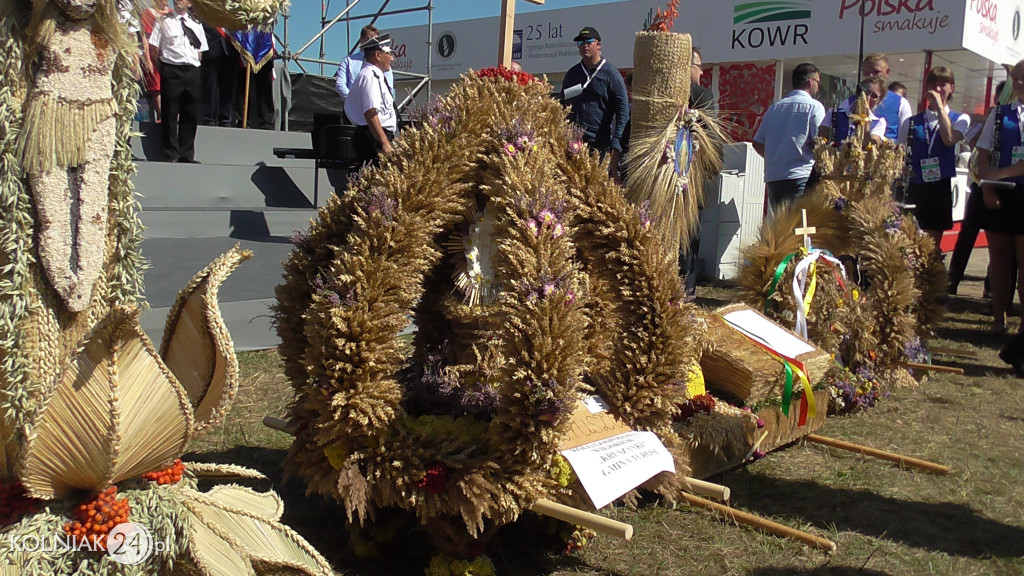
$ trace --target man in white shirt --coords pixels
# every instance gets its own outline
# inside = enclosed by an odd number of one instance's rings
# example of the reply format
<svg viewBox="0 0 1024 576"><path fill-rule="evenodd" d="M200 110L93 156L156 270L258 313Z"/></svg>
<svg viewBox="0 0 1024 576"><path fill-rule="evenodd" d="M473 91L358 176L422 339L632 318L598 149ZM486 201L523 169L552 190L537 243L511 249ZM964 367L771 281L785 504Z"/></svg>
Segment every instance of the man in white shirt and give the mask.
<svg viewBox="0 0 1024 576"><path fill-rule="evenodd" d="M342 61L336 74L335 88L343 99L347 99L351 89L362 67L364 59L363 45L380 34L378 28L371 24L363 27L360 34L359 44L355 51L348 56ZM394 86L393 73L390 69L384 74L393 91Z"/></svg>
<svg viewBox="0 0 1024 576"><path fill-rule="evenodd" d="M345 102L345 112L351 122L361 128L361 132L368 133L373 146L373 152L366 155L371 161L378 153L391 154L392 150L391 142L397 129L397 118L392 90L385 74L390 68L393 57L390 45L391 40L388 34L369 39L363 46L365 60Z"/></svg>
<svg viewBox="0 0 1024 576"><path fill-rule="evenodd" d="M158 49L161 66L161 87L163 140L166 162L200 163L194 158L194 143L196 135L199 103L202 96L201 69L201 53L208 49L205 33L201 24L188 13L192 0L174 0L173 12L155 25L148 43Z"/></svg>
<svg viewBox="0 0 1024 576"><path fill-rule="evenodd" d="M770 207L773 212L781 205L803 195L814 165L813 140L825 115L824 106L813 97L818 93L821 81L819 69L811 63L800 63L792 73L792 92L768 108L753 139L752 146L758 154L765 158L765 179Z"/></svg>

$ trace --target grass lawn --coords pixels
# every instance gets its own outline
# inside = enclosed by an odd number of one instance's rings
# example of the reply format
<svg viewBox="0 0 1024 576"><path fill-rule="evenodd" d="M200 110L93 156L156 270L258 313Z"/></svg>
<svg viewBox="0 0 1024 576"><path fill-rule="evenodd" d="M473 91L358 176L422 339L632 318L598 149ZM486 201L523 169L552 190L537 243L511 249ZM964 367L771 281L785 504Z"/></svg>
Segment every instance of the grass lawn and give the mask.
<svg viewBox="0 0 1024 576"><path fill-rule="evenodd" d="M799 442L753 463L710 479L732 488L732 506L835 541L839 549L830 555L729 523L710 514L681 505L675 509L650 497L638 510L615 508L604 513L634 525L636 535L629 543L601 535L583 550L566 555L546 545L541 522L529 517L501 530L486 551L501 574L672 575L913 574L988 575L1024 574L1024 399L1022 385L995 356L1001 341L987 336L986 304L978 299L955 297L932 345L967 351L976 357L935 355L935 363L963 367L965 375L933 374L920 387L892 389L878 407L866 413L832 419L817 433L952 466L952 476L937 476L823 446ZM284 521L316 545L340 573L358 575L420 574L432 552L422 532L403 532L376 558L357 558L341 506L315 495L308 495L298 479L282 480L281 466L291 438L261 425L263 415L284 416L292 394L274 350L241 354L242 384L231 414L221 428L193 442L189 459L235 463L261 469L271 480L255 487L277 489L287 502ZM699 288L700 302L710 308L731 300L730 290Z"/></svg>

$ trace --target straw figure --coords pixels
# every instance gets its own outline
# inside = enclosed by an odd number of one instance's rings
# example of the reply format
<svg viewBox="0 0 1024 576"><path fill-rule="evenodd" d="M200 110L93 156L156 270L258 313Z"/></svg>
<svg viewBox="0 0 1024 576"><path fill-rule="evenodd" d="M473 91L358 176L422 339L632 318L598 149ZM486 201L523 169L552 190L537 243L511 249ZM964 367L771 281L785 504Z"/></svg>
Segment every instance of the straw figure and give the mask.
<svg viewBox="0 0 1024 576"><path fill-rule="evenodd" d="M648 205L651 212L657 216L657 229L669 254L690 250L689 238L696 232L699 225L699 208L703 207L704 199L703 187L706 180L722 169L721 145L728 140L722 129L720 120L702 110L689 109L690 84L691 40L689 35L669 32L675 12L675 4L670 1L667 14L659 12L649 31L638 32L635 39L630 148L626 158L629 169L626 185L628 199L636 205Z"/></svg>
<svg viewBox="0 0 1024 576"><path fill-rule="evenodd" d="M583 507L590 504L557 447L568 431L570 412L584 393L598 393L609 403L612 413L634 429L655 431L674 455L678 474L687 473L688 445L673 423L689 399L685 381L706 339L706 327L695 306L684 301L674 258L667 257L648 212L632 207L566 121L564 109L547 97L551 86L500 67L467 76L424 113L420 127L405 132L392 156L361 172L344 195L332 198L288 259L276 309L282 356L297 396L289 420L298 432L285 465L288 472L305 479L311 491L340 499L352 521L369 522L385 507L412 510L443 551L463 555L543 498ZM644 485L671 498L680 490L678 477L662 473ZM409 351L401 335L412 319L418 328Z"/></svg>
<svg viewBox="0 0 1024 576"><path fill-rule="evenodd" d="M866 98L860 97L851 116L857 126L848 140L835 147L819 139L815 152L817 169L823 174L821 182L802 197L785 206L763 225L758 242L746 249L741 281L745 300L786 324L792 325L801 307L805 309L809 339L832 352L849 371L900 383L914 382L900 363L919 360L921 343L928 338L941 315L941 299L945 284L944 269L929 238L919 230L912 215L902 213L891 197L891 187L904 169L904 150L888 141L876 146L869 143ZM824 250L844 261L844 271L827 266L818 268L813 282L814 290L802 301L792 291L794 269L803 256L802 239L792 232L800 226L805 213L807 224L817 228L812 240L814 248Z"/></svg>
<svg viewBox="0 0 1024 576"><path fill-rule="evenodd" d="M17 566L22 574L260 574L271 573L330 574L330 567L304 540L279 522L282 501L275 495L228 484L199 492L196 481L203 477L261 477L257 472L233 466L186 464L179 460L192 436L217 424L228 409L237 387L237 360L217 306L218 286L250 254L236 248L221 256L195 277L172 308L159 353L138 325L142 298L141 226L131 184L131 152L128 141L138 91L132 72L135 47L118 19L115 0L6 2L0 5L0 244L0 387L4 396L0 426L0 566ZM111 529L128 521L138 524L164 545L137 565L124 564L103 553ZM28 537L48 544L34 548L14 545Z"/></svg>

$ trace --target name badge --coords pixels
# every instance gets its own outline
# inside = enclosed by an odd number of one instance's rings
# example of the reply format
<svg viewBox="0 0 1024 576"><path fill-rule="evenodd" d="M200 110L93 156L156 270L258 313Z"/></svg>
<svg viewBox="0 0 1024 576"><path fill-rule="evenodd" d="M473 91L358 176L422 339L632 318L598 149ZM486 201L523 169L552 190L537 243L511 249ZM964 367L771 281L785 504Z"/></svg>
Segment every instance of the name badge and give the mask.
<svg viewBox="0 0 1024 576"><path fill-rule="evenodd" d="M938 157L933 157L920 160L922 177L924 182L936 182L940 180L941 176L941 171Z"/></svg>
<svg viewBox="0 0 1024 576"><path fill-rule="evenodd" d="M1021 161L1024 161L1024 146L1014 146L1012 149L1012 154L1011 165Z"/></svg>

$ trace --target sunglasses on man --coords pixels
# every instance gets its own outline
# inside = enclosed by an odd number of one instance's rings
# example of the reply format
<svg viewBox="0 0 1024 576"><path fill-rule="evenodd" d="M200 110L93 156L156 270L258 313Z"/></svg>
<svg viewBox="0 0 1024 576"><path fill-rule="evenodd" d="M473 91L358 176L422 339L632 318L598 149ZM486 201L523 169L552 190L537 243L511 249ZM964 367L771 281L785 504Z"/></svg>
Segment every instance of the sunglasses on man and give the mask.
<svg viewBox="0 0 1024 576"><path fill-rule="evenodd" d="M574 44L578 47L595 42L595 39L591 38L590 39L586 39L581 41L578 41Z"/></svg>

